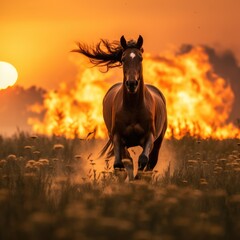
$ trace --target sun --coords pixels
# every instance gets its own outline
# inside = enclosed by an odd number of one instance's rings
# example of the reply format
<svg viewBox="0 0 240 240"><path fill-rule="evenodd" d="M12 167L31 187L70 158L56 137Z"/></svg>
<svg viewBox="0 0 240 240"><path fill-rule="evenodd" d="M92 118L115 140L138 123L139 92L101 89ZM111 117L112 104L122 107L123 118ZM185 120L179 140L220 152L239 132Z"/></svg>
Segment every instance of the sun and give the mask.
<svg viewBox="0 0 240 240"><path fill-rule="evenodd" d="M13 86L16 82L18 77L18 73L15 67L11 64L7 62L1 61L0 62L0 89L5 89L10 86Z"/></svg>

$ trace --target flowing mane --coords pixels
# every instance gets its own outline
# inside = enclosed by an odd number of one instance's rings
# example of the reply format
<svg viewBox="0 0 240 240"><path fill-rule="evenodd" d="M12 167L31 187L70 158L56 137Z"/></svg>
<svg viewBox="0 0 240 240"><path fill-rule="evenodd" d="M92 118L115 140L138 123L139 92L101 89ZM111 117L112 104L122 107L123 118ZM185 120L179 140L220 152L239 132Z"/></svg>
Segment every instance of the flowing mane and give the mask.
<svg viewBox="0 0 240 240"><path fill-rule="evenodd" d="M84 55L89 58L90 62L95 66L104 67L108 68L105 70L107 71L111 68L118 67L122 65L122 60L121 62L123 51L127 48L137 48L137 42L133 40L128 41L126 44L127 44L124 49L121 45L119 41L115 41L111 42L107 41L109 40L101 39L99 43L98 43L94 46L89 46L85 44L78 42L77 44L79 49L75 49L71 52L76 52Z"/></svg>

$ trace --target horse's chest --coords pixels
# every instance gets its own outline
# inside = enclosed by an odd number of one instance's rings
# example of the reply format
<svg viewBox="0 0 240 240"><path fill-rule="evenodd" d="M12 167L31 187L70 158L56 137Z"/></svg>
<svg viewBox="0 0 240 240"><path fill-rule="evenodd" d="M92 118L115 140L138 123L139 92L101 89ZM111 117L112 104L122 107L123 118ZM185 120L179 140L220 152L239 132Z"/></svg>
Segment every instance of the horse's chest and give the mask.
<svg viewBox="0 0 240 240"><path fill-rule="evenodd" d="M136 135L139 136L143 135L145 131L144 130L143 126L142 126L138 123L134 124L131 124L126 126L126 127L123 131L123 135L126 136Z"/></svg>
<svg viewBox="0 0 240 240"><path fill-rule="evenodd" d="M149 114L148 114L144 111L139 109L138 113L134 113L127 111L121 111L117 114L116 115L114 132L118 134L121 138L124 145L129 147L133 146L142 145L148 135L149 132L152 128L152 122Z"/></svg>
<svg viewBox="0 0 240 240"><path fill-rule="evenodd" d="M122 140L126 146L130 147L133 146L142 145L143 141L144 141L144 137L146 134L146 132L143 126L139 123L133 123L128 125L123 129L121 134Z"/></svg>

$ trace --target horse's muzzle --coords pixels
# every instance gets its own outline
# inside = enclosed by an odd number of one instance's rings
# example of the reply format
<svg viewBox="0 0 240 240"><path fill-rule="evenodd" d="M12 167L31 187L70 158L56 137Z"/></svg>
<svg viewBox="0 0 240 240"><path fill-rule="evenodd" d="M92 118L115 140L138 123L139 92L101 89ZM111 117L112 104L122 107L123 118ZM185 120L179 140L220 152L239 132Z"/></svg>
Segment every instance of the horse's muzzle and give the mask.
<svg viewBox="0 0 240 240"><path fill-rule="evenodd" d="M135 93L137 90L138 85L138 81L136 80L127 80L125 83L127 90L131 93Z"/></svg>

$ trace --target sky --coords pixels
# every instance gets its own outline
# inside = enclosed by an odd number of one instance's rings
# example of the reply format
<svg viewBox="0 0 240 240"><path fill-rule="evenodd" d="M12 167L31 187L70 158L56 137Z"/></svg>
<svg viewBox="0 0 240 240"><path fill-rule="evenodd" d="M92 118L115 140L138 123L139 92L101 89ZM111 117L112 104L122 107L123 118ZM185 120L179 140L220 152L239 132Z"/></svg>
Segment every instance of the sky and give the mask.
<svg viewBox="0 0 240 240"><path fill-rule="evenodd" d="M91 0L74 0L62 1L44 0L40 1L24 0L1 0L0 7L0 61L6 61L11 63L17 68L19 75L18 84L25 87L34 85L49 89L57 89L60 82L74 81L77 71L76 66L71 59L74 53L70 53L77 41L93 44L97 42L102 38L112 40L118 40L123 34L128 38L137 38L140 33L144 37L144 50L156 55L173 48L177 48L183 44L202 44L210 46L222 51L230 49L234 52L239 62L240 59L240 16L239 12L240 6L240 1L232 0L139 0L116 0L112 1L108 0L95 1Z"/></svg>

